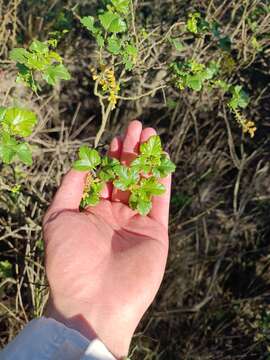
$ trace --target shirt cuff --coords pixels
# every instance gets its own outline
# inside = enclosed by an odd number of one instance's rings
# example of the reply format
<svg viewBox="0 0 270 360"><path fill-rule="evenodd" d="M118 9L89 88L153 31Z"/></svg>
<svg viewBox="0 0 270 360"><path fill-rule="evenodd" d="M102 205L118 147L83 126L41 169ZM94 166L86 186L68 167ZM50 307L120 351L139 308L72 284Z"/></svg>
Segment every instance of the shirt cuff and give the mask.
<svg viewBox="0 0 270 360"><path fill-rule="evenodd" d="M51 359L62 360L116 360L101 341L97 339L90 341L77 331L69 328L53 319L43 317L31 321L19 334L4 350L0 352L0 360L28 360L32 359L47 360Z"/></svg>

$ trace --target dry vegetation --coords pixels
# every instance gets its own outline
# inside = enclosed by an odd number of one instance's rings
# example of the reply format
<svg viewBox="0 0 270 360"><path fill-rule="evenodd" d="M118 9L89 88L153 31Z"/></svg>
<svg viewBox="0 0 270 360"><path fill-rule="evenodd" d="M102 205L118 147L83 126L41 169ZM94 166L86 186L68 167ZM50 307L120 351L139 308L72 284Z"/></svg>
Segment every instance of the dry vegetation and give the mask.
<svg viewBox="0 0 270 360"><path fill-rule="evenodd" d="M177 168L173 181L170 229L170 254L164 281L155 303L147 313L133 341L131 352L131 359L202 360L270 359L270 260L269 253L270 175L269 171L270 77L270 6L268 0L223 1L219 0L203 1L167 0L135 1L137 28L152 32L150 41L146 42L139 69L125 77L127 85L123 87L122 97L139 97L132 101L121 100L111 115L99 146L103 150L113 135L123 130L130 119L139 118L147 125L157 128ZM30 168L17 163L10 166L0 165L0 262L8 261L12 266L0 274L0 339L2 347L12 339L30 318L41 315L46 301L47 287L44 273L41 219L63 174L68 170L81 143L93 144L101 122L99 102L93 93L93 81L88 67L96 62L95 43L80 26L70 10L78 2L81 15L93 14L96 8L96 1L54 0L0 0L0 105L24 104L34 110L39 116L39 124L29 139L34 151L34 162ZM194 58L205 64L212 60L222 59L223 72L230 83L241 83L250 96L250 103L244 114L254 121L258 129L253 139L243 134L225 103L227 98L221 91L206 88L199 92L187 90L180 91L174 85L158 91L152 90L167 82L167 65L177 57ZM26 45L34 38L46 39L50 31L70 29L60 43L60 51L72 75L72 81L62 83L54 89L46 87L37 98L21 85L15 83L16 71L14 64L8 58L8 51L17 44ZM171 26L177 22L184 24L194 10L200 11L208 21L218 21L222 27L222 32L232 40L231 53L215 47L207 36L195 38L183 31L182 39L186 46L179 56L163 40L168 33L176 34L179 29ZM250 28L249 18L257 23L256 34L257 45L253 40L254 34ZM139 98L145 92L152 92L149 96Z"/></svg>

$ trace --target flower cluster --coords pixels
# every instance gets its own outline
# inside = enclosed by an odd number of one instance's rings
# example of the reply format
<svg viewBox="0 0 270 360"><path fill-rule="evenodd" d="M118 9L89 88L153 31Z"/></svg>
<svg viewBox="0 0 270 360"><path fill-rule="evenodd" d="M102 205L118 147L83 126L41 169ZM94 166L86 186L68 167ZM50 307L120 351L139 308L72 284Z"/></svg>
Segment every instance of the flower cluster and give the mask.
<svg viewBox="0 0 270 360"><path fill-rule="evenodd" d="M82 198L84 200L86 199L91 188L92 183L93 179L93 178L91 173L87 173L89 174L87 175L85 183L84 190Z"/></svg>
<svg viewBox="0 0 270 360"><path fill-rule="evenodd" d="M238 123L242 128L243 129L243 133L249 133L250 137L253 138L257 129L254 122L245 118L241 115L239 111L235 110L234 109L235 116Z"/></svg>
<svg viewBox="0 0 270 360"><path fill-rule="evenodd" d="M101 66L99 75L94 68L91 68L91 70L92 76L94 81L97 81L100 86L101 86L104 93L108 93L108 99L113 109L115 108L117 101L117 96L120 90L120 87L119 83L117 83L115 75L114 70L113 68L107 68L105 66Z"/></svg>

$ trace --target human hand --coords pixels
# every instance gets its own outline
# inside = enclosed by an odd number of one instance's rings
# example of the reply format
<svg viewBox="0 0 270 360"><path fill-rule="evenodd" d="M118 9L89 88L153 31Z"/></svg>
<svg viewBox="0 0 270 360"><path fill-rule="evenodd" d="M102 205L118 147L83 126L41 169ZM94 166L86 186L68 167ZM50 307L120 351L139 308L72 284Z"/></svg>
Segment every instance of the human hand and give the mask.
<svg viewBox="0 0 270 360"><path fill-rule="evenodd" d="M88 208L82 212L78 212L87 174L71 170L65 176L44 218L43 226L46 252L46 270L50 288L50 297L47 311L47 315L77 330L90 339L98 337L116 357L120 358L127 355L131 339L139 322L156 295L163 277L168 253L168 221L171 180L170 176L160 181L166 186L166 194L153 198L153 207L149 215L144 218L128 207L128 193L117 190L108 185L98 206ZM123 140L116 138L112 141L109 154L113 157L120 159L122 163L129 164L137 156L140 144L156 133L152 128L142 129L142 124L138 121L132 121L129 125Z"/></svg>

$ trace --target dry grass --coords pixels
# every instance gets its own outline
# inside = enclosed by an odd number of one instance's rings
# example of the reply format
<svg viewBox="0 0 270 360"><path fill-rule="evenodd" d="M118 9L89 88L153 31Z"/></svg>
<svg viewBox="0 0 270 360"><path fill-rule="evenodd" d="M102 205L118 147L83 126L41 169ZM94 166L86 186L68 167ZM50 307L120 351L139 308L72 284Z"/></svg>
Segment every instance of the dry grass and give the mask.
<svg viewBox="0 0 270 360"><path fill-rule="evenodd" d="M244 84L251 96L251 103L247 115L258 124L258 132L253 140L243 137L219 93L204 91L198 95L187 91L181 93L173 88L166 90L166 98L175 100L174 109L167 106L162 91L137 101L121 102L110 120L101 142L105 145L113 135L123 129L131 118L138 117L147 125L157 127L177 167L173 182L170 230L170 254L165 278L156 301L146 315L134 339L131 351L133 359L191 360L268 359L270 351L270 308L269 304L270 286L269 271L270 263L268 238L270 233L269 122L270 118L269 85L270 81L269 58L269 16L260 17L258 31L264 51L257 54L250 44L250 33L245 20L255 8L266 6L267 1L172 1L138 1L140 12L148 17L143 26L156 29L156 39L149 51L156 59L145 59L144 70L126 90L125 97L154 88L164 76L164 63L174 55L166 52L166 45L159 46L158 42L178 18L184 20L188 11L197 8L223 25L225 34L231 35L234 42L234 67L226 70L229 80ZM17 33L22 33L26 41L38 35L34 29L43 29L44 38L56 20L48 15L46 20L36 15L54 8L55 15L61 9L61 1L42 2L31 8L31 1L22 1L23 13L14 5L20 2L0 2L0 17L12 16L6 23L0 22L1 79L0 100L10 105L15 101L30 105L39 115L40 123L30 142L36 146L34 152L34 164L30 169L20 166L0 167L0 260L9 260L12 264L12 277L0 278L0 340L3 347L32 317L41 315L46 301L47 288L44 274L41 219L63 174L67 171L81 142L92 144L100 122L98 101L91 94L92 83L87 67L92 60L93 44L75 26L62 44L61 49L73 74L73 81L53 91L44 91L41 99L37 100L15 83L15 69L7 60L7 48L14 45L14 34L7 40L8 22L18 20ZM183 56L195 56L203 62L222 56L226 65L226 54L216 52L206 41L200 40L195 45L188 47ZM11 190L17 183L21 184L21 191L15 195ZM83 8L91 7L93 2L79 1ZM69 1L67 7L75 4Z"/></svg>

